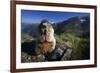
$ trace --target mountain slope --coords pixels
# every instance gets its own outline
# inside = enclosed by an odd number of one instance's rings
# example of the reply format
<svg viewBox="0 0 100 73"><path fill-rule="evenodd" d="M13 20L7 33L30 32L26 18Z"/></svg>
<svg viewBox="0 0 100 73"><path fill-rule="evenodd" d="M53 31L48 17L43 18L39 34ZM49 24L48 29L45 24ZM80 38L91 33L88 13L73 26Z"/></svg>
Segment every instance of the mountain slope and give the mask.
<svg viewBox="0 0 100 73"><path fill-rule="evenodd" d="M56 30L55 30L57 34L68 33L79 34L89 32L90 27L89 29L90 24L89 26L90 22L90 20L89 16L76 16L78 17L74 17L64 21L57 23L56 24Z"/></svg>

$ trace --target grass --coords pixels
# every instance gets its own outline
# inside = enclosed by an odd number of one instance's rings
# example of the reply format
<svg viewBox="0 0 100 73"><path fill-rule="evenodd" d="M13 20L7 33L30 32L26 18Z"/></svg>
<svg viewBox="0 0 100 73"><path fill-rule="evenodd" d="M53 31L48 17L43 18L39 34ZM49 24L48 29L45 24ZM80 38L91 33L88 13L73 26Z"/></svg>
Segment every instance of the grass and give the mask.
<svg viewBox="0 0 100 73"><path fill-rule="evenodd" d="M68 46L68 47L73 49L72 56L71 60L72 59L75 60L79 60L89 58L89 52L90 50L89 41L90 43L89 38L85 38L77 36L78 35L70 34L62 34L64 35L60 35L58 36L59 40L58 38L57 41L62 42L68 43L65 45ZM67 48L67 47L66 46L66 48Z"/></svg>
<svg viewBox="0 0 100 73"><path fill-rule="evenodd" d="M29 34L22 33L21 36L21 41L26 42L24 41L29 41L34 40L32 36L28 35Z"/></svg>

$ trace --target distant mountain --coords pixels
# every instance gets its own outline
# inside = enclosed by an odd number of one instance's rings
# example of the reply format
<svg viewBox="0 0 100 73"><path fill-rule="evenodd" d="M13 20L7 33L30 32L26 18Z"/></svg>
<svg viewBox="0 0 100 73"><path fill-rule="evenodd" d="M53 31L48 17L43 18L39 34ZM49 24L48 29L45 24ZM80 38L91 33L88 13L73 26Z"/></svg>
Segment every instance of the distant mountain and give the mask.
<svg viewBox="0 0 100 73"><path fill-rule="evenodd" d="M89 16L75 16L77 17L73 17L67 20L57 23L56 24L56 28L55 32L58 34L67 33L79 34L87 32L89 32L90 28L90 20Z"/></svg>
<svg viewBox="0 0 100 73"><path fill-rule="evenodd" d="M21 26L21 33L26 33L31 36L36 37L37 37L37 32L38 28L37 30L38 26L38 23L33 23L35 24L31 23L30 24L28 23L22 23Z"/></svg>

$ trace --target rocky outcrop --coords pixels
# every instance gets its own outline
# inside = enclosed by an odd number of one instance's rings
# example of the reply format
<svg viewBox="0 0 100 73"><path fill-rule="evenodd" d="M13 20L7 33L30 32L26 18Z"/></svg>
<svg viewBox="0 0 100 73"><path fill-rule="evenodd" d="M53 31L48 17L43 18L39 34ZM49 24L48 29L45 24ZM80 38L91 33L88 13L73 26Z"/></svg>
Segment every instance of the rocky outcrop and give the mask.
<svg viewBox="0 0 100 73"><path fill-rule="evenodd" d="M72 49L67 49L64 53L61 59L63 61L72 59L71 58Z"/></svg>
<svg viewBox="0 0 100 73"><path fill-rule="evenodd" d="M72 49L69 48L67 49L67 48L66 49L63 49L63 48L57 48L51 53L45 56L41 54L40 55L35 55L33 51L35 50L31 48L31 49L28 47L28 48L22 48L22 52L21 52L21 61L22 63L25 63L25 62L66 61L66 60L70 60L71 58ZM24 45L24 47L27 45L23 44ZM26 49L28 49L26 50ZM29 50L29 51L28 50ZM30 50L31 50L31 51ZM33 51L32 51L33 50ZM30 52L29 52L30 51Z"/></svg>

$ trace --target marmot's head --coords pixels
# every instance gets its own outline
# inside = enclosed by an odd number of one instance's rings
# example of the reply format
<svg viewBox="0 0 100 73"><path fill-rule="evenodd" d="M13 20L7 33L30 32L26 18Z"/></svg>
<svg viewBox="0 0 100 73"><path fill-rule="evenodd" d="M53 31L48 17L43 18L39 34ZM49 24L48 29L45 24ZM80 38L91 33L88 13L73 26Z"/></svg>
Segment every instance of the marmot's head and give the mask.
<svg viewBox="0 0 100 73"><path fill-rule="evenodd" d="M49 41L47 42L51 41L51 38L54 37L54 30L51 24L51 22L50 24L47 20L43 20L43 22L42 20L39 26L39 33L42 40L43 41Z"/></svg>

